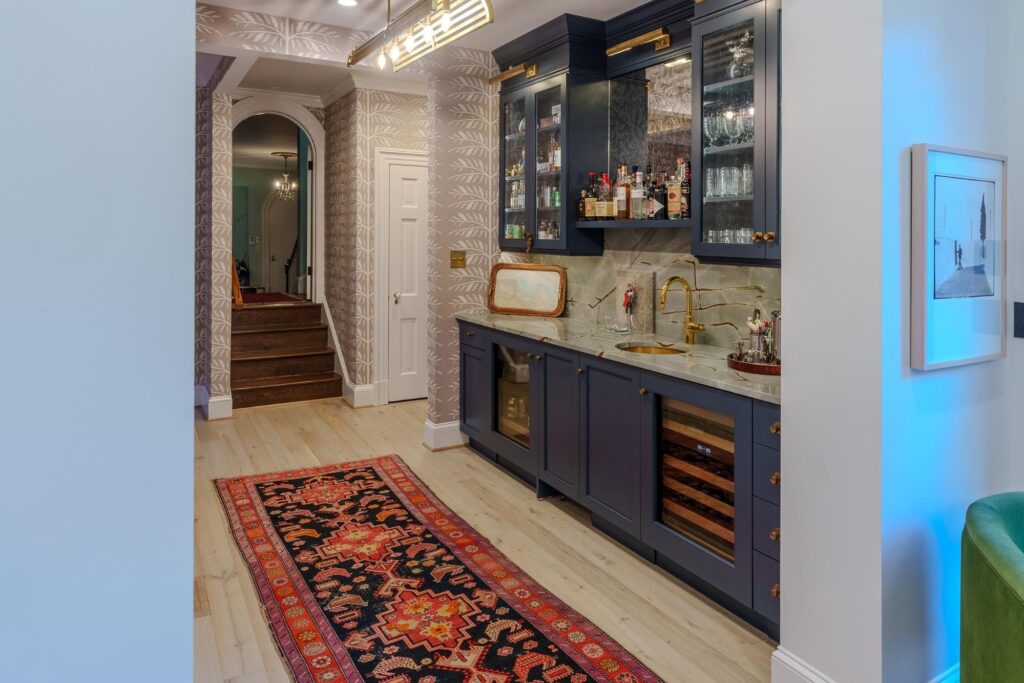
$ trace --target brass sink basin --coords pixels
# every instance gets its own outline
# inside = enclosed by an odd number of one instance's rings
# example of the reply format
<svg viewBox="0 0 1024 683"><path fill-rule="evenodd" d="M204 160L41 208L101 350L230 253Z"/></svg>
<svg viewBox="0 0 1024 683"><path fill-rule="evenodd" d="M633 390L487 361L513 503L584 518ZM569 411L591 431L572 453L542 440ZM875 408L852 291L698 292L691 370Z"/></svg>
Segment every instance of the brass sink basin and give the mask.
<svg viewBox="0 0 1024 683"><path fill-rule="evenodd" d="M617 349L633 353L655 355L669 355L686 354L685 350L672 347L667 347L655 344L645 343L622 343L615 345Z"/></svg>

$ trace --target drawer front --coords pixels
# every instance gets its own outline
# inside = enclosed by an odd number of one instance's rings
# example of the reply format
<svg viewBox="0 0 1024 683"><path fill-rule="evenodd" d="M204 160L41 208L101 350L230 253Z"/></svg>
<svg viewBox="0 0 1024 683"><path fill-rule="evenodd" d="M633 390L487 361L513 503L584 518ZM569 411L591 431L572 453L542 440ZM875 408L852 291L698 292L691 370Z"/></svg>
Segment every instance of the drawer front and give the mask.
<svg viewBox="0 0 1024 683"><path fill-rule="evenodd" d="M781 430L780 409L777 405L755 402L753 410L753 436L755 442L776 449L780 448L780 436Z"/></svg>
<svg viewBox="0 0 1024 683"><path fill-rule="evenodd" d="M753 565L753 606L755 611L776 623L780 622L780 566L779 562L758 552L754 552Z"/></svg>
<svg viewBox="0 0 1024 683"><path fill-rule="evenodd" d="M483 328L462 322L459 323L460 331L460 343L471 346L480 350L486 350L485 346L486 344L485 334Z"/></svg>
<svg viewBox="0 0 1024 683"><path fill-rule="evenodd" d="M780 505L781 483L780 451L767 447L755 443L753 451L753 492L755 496L776 505Z"/></svg>
<svg viewBox="0 0 1024 683"><path fill-rule="evenodd" d="M755 550L776 560L780 559L779 551L780 545L780 507L757 498L753 499L753 545Z"/></svg>

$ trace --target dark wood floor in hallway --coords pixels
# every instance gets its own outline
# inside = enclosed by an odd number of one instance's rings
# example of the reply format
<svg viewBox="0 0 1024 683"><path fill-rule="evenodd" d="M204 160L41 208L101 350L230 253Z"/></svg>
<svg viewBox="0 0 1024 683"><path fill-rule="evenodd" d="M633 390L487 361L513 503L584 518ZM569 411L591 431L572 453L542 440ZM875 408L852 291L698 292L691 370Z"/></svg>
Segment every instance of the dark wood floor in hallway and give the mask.
<svg viewBox="0 0 1024 683"><path fill-rule="evenodd" d="M238 410L232 419L214 422L196 421L195 682L200 683L286 683L289 679L273 642L245 566L234 545L212 481L217 478L329 464L389 453L399 454L413 470L444 502L531 576L619 642L669 683L749 682L768 681L773 643L678 581L639 558L591 527L582 508L552 499L538 501L531 489L464 448L432 453L421 444L426 402L418 401L354 410L338 398Z"/></svg>

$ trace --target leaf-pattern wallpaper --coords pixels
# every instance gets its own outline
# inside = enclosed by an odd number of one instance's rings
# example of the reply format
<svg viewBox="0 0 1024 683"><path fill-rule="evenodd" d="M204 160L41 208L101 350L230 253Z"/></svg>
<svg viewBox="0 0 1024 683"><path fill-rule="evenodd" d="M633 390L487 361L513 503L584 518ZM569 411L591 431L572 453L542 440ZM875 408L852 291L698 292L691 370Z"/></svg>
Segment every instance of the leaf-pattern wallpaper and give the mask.
<svg viewBox="0 0 1024 683"><path fill-rule="evenodd" d="M489 52L456 48L442 51L433 56L428 84L427 117L429 169L428 255L429 301L428 324L428 420L436 424L459 420L459 379L457 313L485 310L487 284L491 266L498 255L498 96L496 87L488 84L487 79L498 70ZM454 270L449 268L449 252L453 248L467 251L467 268Z"/></svg>
<svg viewBox="0 0 1024 683"><path fill-rule="evenodd" d="M326 294L351 380L358 385L372 384L374 324L374 229L375 223L374 158L377 150L382 148L426 152L426 97L365 89L355 89L328 107L325 117L326 145Z"/></svg>
<svg viewBox="0 0 1024 683"><path fill-rule="evenodd" d="M259 52L340 62L346 62L350 45L358 34L352 30L303 20L209 5L197 4L196 11L197 43L215 42L222 45Z"/></svg>
<svg viewBox="0 0 1024 683"><path fill-rule="evenodd" d="M209 338L210 316L210 267L211 247L210 240L212 164L212 93L208 87L196 87L196 95L195 224L195 303L194 310L195 322L195 357L194 386L209 388L209 373L210 353Z"/></svg>
<svg viewBox="0 0 1024 683"><path fill-rule="evenodd" d="M212 180L210 310L210 397L230 396L231 312L231 270L233 266L232 245L232 104L230 96L214 92L212 99Z"/></svg>

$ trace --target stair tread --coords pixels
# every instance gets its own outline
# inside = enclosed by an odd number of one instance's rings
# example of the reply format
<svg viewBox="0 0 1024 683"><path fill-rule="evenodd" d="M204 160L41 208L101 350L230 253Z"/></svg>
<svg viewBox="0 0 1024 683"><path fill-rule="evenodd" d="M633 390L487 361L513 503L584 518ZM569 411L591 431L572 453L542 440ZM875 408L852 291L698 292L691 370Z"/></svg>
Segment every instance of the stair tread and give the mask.
<svg viewBox="0 0 1024 683"><path fill-rule="evenodd" d="M323 372L309 374L268 377L236 380L232 381L232 390L259 389L271 387L278 387L307 384L312 384L327 381L339 381L343 378L336 372Z"/></svg>
<svg viewBox="0 0 1024 683"><path fill-rule="evenodd" d="M242 361L273 360L288 358L295 358L322 355L333 355L334 351L328 347L314 347L310 348L301 348L295 349L243 351L236 351L232 353L231 362Z"/></svg>
<svg viewBox="0 0 1024 683"><path fill-rule="evenodd" d="M322 322L308 323L294 323L287 323L263 324L248 326L234 326L232 329L232 334L254 334L270 332L278 332L310 330L327 329L327 324Z"/></svg>

